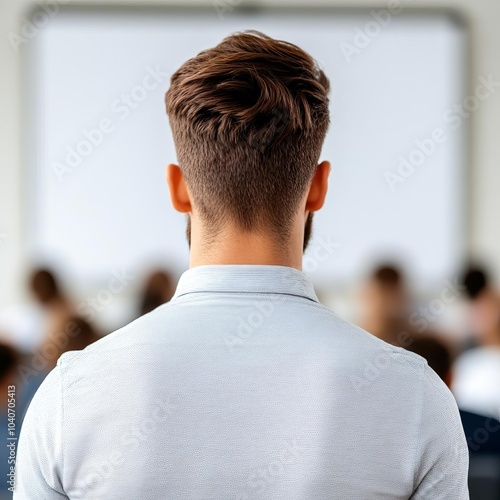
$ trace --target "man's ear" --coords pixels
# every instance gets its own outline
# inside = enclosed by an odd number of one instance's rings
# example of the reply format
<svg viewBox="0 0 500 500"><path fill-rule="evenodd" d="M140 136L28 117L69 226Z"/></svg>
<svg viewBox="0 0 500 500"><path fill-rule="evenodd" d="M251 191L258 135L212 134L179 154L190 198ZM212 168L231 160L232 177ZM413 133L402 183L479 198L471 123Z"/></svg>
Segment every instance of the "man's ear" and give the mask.
<svg viewBox="0 0 500 500"><path fill-rule="evenodd" d="M191 199L189 193L183 174L179 166L174 164L169 164L166 169L166 173L167 183L169 187L171 201L174 208L178 211L184 213L188 213L192 211Z"/></svg>
<svg viewBox="0 0 500 500"><path fill-rule="evenodd" d="M308 211L313 212L321 209L324 203L328 188L328 178L331 168L329 161L324 161L318 165L307 196L305 210Z"/></svg>

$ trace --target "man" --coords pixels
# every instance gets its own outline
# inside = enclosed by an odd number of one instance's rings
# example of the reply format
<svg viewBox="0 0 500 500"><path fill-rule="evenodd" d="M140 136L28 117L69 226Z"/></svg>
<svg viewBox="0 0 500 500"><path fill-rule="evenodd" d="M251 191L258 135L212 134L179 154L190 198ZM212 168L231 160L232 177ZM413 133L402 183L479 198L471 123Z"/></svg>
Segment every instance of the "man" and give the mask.
<svg viewBox="0 0 500 500"><path fill-rule="evenodd" d="M497 290L491 285L488 273L480 268L472 267L466 271L463 281L468 301L469 324L473 335L473 343L469 341L469 348L459 356L454 365L452 390L461 409L495 418L499 417L500 407L500 299Z"/></svg>
<svg viewBox="0 0 500 500"><path fill-rule="evenodd" d="M167 177L173 206L189 217L190 269L180 278L174 299L82 351L63 355L33 400L19 444L17 499L272 499L394 499L421 498L466 500L467 449L456 405L451 393L421 357L389 345L336 316L319 303L308 277L301 272L302 253L310 234L312 214L324 205L330 164L318 160L329 122L328 80L312 58L296 46L252 31L230 36L220 44L186 62L173 76L165 101L180 163L167 166Z"/></svg>
<svg viewBox="0 0 500 500"><path fill-rule="evenodd" d="M404 278L403 274L397 266L389 264L384 264L374 269L362 290L362 318L359 326L381 339L391 344L399 345L399 337L402 331L412 331L408 320L411 315L411 305L410 294Z"/></svg>
<svg viewBox="0 0 500 500"><path fill-rule="evenodd" d="M1 433L4 444L0 452L0 471L2 479L0 486L0 500L5 500L11 498L15 479L15 440L9 439L9 432L12 428L12 420L13 422L16 408L18 412L18 422L22 417L24 405L20 404L24 398L24 394L16 392L17 376L17 369L20 357L18 352L10 345L6 343L0 342L0 389L4 397L0 404L0 415Z"/></svg>

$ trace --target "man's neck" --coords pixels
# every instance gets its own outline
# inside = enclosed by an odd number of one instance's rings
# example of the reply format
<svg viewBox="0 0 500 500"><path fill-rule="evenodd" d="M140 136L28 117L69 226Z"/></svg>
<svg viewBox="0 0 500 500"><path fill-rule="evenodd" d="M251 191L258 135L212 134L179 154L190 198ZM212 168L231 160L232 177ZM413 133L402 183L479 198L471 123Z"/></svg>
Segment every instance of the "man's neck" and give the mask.
<svg viewBox="0 0 500 500"><path fill-rule="evenodd" d="M291 238L288 246L281 245L268 235L256 232L227 231L221 231L213 241L209 241L200 234L193 224L191 238L190 267L205 265L275 265L291 267L302 270L302 241L298 238Z"/></svg>

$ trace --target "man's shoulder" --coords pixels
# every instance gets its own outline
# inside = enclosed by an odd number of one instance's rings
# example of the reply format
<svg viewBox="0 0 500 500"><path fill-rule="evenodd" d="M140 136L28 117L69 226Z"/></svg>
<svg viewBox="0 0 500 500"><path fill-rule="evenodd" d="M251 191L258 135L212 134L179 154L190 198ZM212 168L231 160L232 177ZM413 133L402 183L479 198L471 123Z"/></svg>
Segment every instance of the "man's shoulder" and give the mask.
<svg viewBox="0 0 500 500"><path fill-rule="evenodd" d="M413 338L410 332L401 331L397 338L397 344L390 344L358 326L344 319L331 310L319 304L319 308L327 319L327 328L336 333L340 333L346 343L352 343L361 360L365 356L371 356L378 365L386 365L400 364L420 372L425 371L428 366L427 361L419 355L406 349L411 343Z"/></svg>
<svg viewBox="0 0 500 500"><path fill-rule="evenodd" d="M293 351L299 343L305 357L327 365L336 362L344 374L354 380L361 378L370 382L370 377L384 378L398 378L416 381L426 370L427 362L420 356L401 347L389 344L341 317L334 312L318 303L309 304L313 307L293 311L304 317L295 335L284 329L277 340L283 353L287 351L285 343L289 342L289 348ZM101 371L112 365L116 368L117 364L132 366L136 361L140 350L152 356L162 348L161 353L168 353L168 346L186 343L186 348L198 347L203 350L208 336L196 334L192 339L189 334L192 322L186 319L196 317L195 308L191 307L181 313L183 308L174 302L165 304L102 338L81 351L70 351L63 354L58 361L58 369L69 381L78 379L85 376L94 369ZM221 350L228 349L220 324L217 327L219 337L212 338L210 349L216 348L218 338ZM260 343L259 335L255 334L243 342L244 347L252 348L252 342ZM198 329L200 322L195 322ZM307 330L303 329L307 323Z"/></svg>

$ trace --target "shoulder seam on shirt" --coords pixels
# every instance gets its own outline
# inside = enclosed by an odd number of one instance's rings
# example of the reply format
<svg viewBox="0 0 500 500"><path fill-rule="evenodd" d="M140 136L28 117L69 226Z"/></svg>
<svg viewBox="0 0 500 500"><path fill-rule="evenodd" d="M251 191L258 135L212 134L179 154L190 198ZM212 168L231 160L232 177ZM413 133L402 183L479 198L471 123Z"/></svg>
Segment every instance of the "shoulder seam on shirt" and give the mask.
<svg viewBox="0 0 500 500"><path fill-rule="evenodd" d="M61 468L60 487L57 486L56 481L49 481L47 477L42 473L41 475L46 485L52 490L56 492L60 495L65 494L63 484L63 456L62 437L61 433ZM58 379L57 382L62 391L61 376L61 372L60 368L57 364L53 370L54 376ZM57 395L59 392L57 390ZM51 375L51 373L48 374Z"/></svg>

